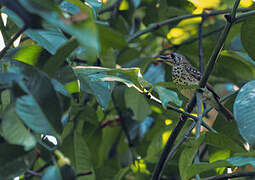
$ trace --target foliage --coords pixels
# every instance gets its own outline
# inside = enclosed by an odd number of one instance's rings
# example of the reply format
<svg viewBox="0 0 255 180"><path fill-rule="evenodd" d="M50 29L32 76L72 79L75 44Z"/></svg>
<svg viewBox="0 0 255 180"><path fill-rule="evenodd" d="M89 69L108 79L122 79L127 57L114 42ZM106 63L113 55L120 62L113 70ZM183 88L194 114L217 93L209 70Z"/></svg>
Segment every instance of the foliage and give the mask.
<svg viewBox="0 0 255 180"><path fill-rule="evenodd" d="M247 9L239 9L234 22L222 15L229 13L235 2L234 0L221 1L169 0L110 0L106 1L90 0L0 0L1 12L8 15L7 24L0 17L0 29L6 46L0 53L0 165L0 180L12 179L18 176L22 179L36 179L34 178L64 180L78 179L82 180L107 179L147 179L156 174L154 170L159 159L169 159L166 165L167 171L161 168L160 173L164 179L189 179L196 176L207 177L225 173L228 166L237 172L250 166L254 171L254 130L255 126L254 93L255 64L254 37L255 18L252 1L248 4L241 1L241 5ZM203 113L204 126L212 124L211 133L202 128L202 133L194 135L190 130L195 126L191 118L184 124L174 143L172 154L165 156L161 152L178 122L180 113L198 120L196 110L189 114L183 110L188 100L178 93L178 89L188 87L180 87L171 82L170 68L154 62L153 57L158 55L175 51L186 56L194 67L199 67L198 54L199 50L203 51L204 65L211 59L213 50L218 44L219 34L225 25L226 19L230 25L230 32L226 34L225 47L220 53L213 72L210 76L209 81L221 97L227 95L225 106L234 112L235 121L228 122L219 114L215 112ZM19 46L14 46L13 41L20 37ZM199 49L198 36L202 37L202 43ZM56 139L55 145L50 138ZM204 107L202 111L206 112L208 108ZM197 30L202 26L202 33ZM200 128L199 122L196 128Z"/></svg>

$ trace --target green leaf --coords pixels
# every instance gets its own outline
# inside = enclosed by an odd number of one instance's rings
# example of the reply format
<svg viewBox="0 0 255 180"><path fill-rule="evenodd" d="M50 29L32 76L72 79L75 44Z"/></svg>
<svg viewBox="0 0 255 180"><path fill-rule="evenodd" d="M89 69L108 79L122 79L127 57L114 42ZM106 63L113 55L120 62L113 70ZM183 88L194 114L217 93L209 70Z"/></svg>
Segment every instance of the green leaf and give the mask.
<svg viewBox="0 0 255 180"><path fill-rule="evenodd" d="M0 146L0 161L1 165L0 172L0 180L12 179L20 175L30 168L32 165L36 157L36 155L35 151L30 151L28 152L24 151L22 147L20 146L12 145L4 143L1 143Z"/></svg>
<svg viewBox="0 0 255 180"><path fill-rule="evenodd" d="M43 47L52 54L56 54L55 53L60 46L64 44L67 40L66 38L60 30L49 24L47 24L45 28L42 30L31 29L27 29L25 32L26 35ZM3 9L2 11L8 15L20 28L23 27L24 24L20 18L13 12L8 9Z"/></svg>
<svg viewBox="0 0 255 180"><path fill-rule="evenodd" d="M47 0L47 4L46 2L42 3L41 2L40 0L35 0L31 1L27 0L19 0L22 4L27 10L40 16L46 21L49 23L54 25L60 28L71 35L73 35L85 48L87 53L86 54L88 59L92 59L95 60L98 53L100 49L100 44L98 39L96 25L94 24L93 17L92 13L90 8L89 8L84 4L80 1L76 0L68 1L74 4L78 7L80 8L80 12L84 17L84 19L76 22L75 20L73 23L72 19L65 19L61 18L59 14L57 13L59 10L56 4L53 4L53 1Z"/></svg>
<svg viewBox="0 0 255 180"><path fill-rule="evenodd" d="M218 77L223 78L226 82L240 83L240 81L247 81L247 79L249 80L254 79L255 75L255 70L254 65L247 60L241 57L236 53L232 51L222 51L218 61L216 64L215 70L213 74L214 75Z"/></svg>
<svg viewBox="0 0 255 180"><path fill-rule="evenodd" d="M166 105L170 102L174 103L179 106L183 105L182 104L182 99L181 101L178 97L178 95L175 91L169 90L161 86L157 86L154 88L155 90L159 95L159 97L162 102L162 105L165 109L166 107Z"/></svg>
<svg viewBox="0 0 255 180"><path fill-rule="evenodd" d="M120 49L126 47L127 45L127 43L123 35L118 32L113 30L106 26L101 25L97 25L99 35L100 43L103 46L101 47L107 49L111 47L113 48L117 48Z"/></svg>
<svg viewBox="0 0 255 180"><path fill-rule="evenodd" d="M220 148L222 148L230 150L233 152L241 152L245 151L243 147L236 143L230 138L226 136L223 134L210 132L206 132L205 135L204 142L210 145Z"/></svg>
<svg viewBox="0 0 255 180"><path fill-rule="evenodd" d="M64 63L65 62L67 57L77 48L79 44L77 40L74 38L72 38L63 45L57 50L56 54L50 57L42 69L46 72L50 75L51 75L57 71Z"/></svg>
<svg viewBox="0 0 255 180"><path fill-rule="evenodd" d="M22 96L17 99L16 104L16 112L18 115L28 127L37 132L43 134L55 135L58 139L58 133L61 133L62 129L61 118L63 112L61 106L60 101L54 88L49 78L46 74L35 69L31 67L23 69L22 73L26 78L26 82L19 82L20 87L29 95Z"/></svg>
<svg viewBox="0 0 255 180"><path fill-rule="evenodd" d="M188 167L187 166L185 177L182 179L189 179L197 174L218 168L223 167L230 167L233 165L226 161L221 160L223 161L218 161L211 163L204 163L194 164Z"/></svg>
<svg viewBox="0 0 255 180"><path fill-rule="evenodd" d="M251 81L247 83L239 90L239 92L234 103L234 109L233 107L234 112L234 116L239 130L241 135L244 139L246 141L253 147L255 146L255 141L254 136L255 136L254 132L255 124L255 95L254 97L255 89L255 81Z"/></svg>
<svg viewBox="0 0 255 180"><path fill-rule="evenodd" d="M187 179L188 174L187 172L189 168L192 163L196 153L197 153L198 149L204 138L204 137L202 134L198 139L194 140L190 140L189 142L185 143L186 146L181 153L179 160L179 169L181 177L182 180Z"/></svg>
<svg viewBox="0 0 255 180"><path fill-rule="evenodd" d="M42 180L47 180L51 179L58 180L63 180L59 169L58 167L54 165L55 166L52 166L48 167L42 177Z"/></svg>
<svg viewBox="0 0 255 180"><path fill-rule="evenodd" d="M147 116L151 114L152 111L150 106L147 101L145 96L141 94L134 89L126 89L125 94L125 98L126 106L130 108L131 108L134 113L135 119L138 121L142 122Z"/></svg>
<svg viewBox="0 0 255 180"><path fill-rule="evenodd" d="M247 52L248 52L249 56L253 58L254 61L255 59L255 38L253 34L254 34L255 22L255 16L250 16L252 17L247 18L245 22L243 24L241 30L241 36L242 44Z"/></svg>
<svg viewBox="0 0 255 180"><path fill-rule="evenodd" d="M29 131L23 124L17 115L13 106L10 106L10 107L6 109L4 113L2 118L1 129L1 134L8 143L12 144L21 145L25 147L23 148L27 151L31 149L36 145L36 141L34 137Z"/></svg>
<svg viewBox="0 0 255 180"><path fill-rule="evenodd" d="M230 157L232 158L228 158L227 161L233 165L236 166L240 166L238 167L243 166L249 164L253 166L254 168L255 166L255 158L253 157Z"/></svg>
<svg viewBox="0 0 255 180"><path fill-rule="evenodd" d="M87 143L86 142L83 138L81 134L79 132L75 131L75 132L64 139L63 144L61 147L61 151L70 159L71 163L75 168L77 173L81 173L91 171L93 171L92 163L91 164L90 154ZM92 174L92 175L85 176L78 178L81 180L91 180L95 179L95 176L94 171Z"/></svg>
<svg viewBox="0 0 255 180"><path fill-rule="evenodd" d="M24 47L20 49L14 54L12 58L21 62L28 64L32 66L34 66L39 62L39 58L42 58L42 56L44 52L42 47L37 45L33 45L25 47ZM46 60L44 59L43 59L44 61ZM45 58L44 55L43 57Z"/></svg>

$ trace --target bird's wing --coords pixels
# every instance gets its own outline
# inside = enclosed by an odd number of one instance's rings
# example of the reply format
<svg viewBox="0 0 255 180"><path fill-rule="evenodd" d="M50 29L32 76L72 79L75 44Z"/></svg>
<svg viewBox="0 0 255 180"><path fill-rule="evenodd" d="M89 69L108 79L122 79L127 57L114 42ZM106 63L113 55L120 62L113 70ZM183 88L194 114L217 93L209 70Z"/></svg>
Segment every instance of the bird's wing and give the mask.
<svg viewBox="0 0 255 180"><path fill-rule="evenodd" d="M186 71L190 74L196 79L199 81L200 81L202 76L200 72L195 68L190 65L186 65L185 68Z"/></svg>

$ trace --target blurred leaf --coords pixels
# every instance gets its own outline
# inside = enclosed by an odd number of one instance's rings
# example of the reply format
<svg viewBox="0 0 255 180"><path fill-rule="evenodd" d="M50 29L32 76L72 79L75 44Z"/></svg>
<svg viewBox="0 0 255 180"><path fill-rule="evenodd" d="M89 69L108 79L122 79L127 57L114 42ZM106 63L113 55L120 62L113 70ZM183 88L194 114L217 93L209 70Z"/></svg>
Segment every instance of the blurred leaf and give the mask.
<svg viewBox="0 0 255 180"><path fill-rule="evenodd" d="M13 106L10 106L10 107L6 109L3 115L1 125L1 130L0 132L1 134L5 139L8 143L12 144L21 145L25 147L23 148L27 151L31 149L36 145L36 141L34 137L29 131L23 124L17 115Z"/></svg>
<svg viewBox="0 0 255 180"><path fill-rule="evenodd" d="M238 167L243 166L249 164L253 166L254 168L255 166L255 158L253 157L230 157L232 158L228 158L227 161L233 165L236 166L240 166Z"/></svg>
<svg viewBox="0 0 255 180"><path fill-rule="evenodd" d="M161 101L162 101L162 105L165 109L167 105L170 102L174 103L178 106L181 106L182 104L182 99L181 101L178 97L178 95L175 91L169 90L161 86L157 86L154 88L156 92L157 92L159 96Z"/></svg>
<svg viewBox="0 0 255 180"><path fill-rule="evenodd" d="M54 136L58 137L58 133L60 133L62 129L61 119L62 113L61 105L59 99L55 90L50 80L46 74L30 67L22 71L22 74L26 76L27 82L19 82L19 84L24 91L29 94L17 99L16 106L16 112L26 125L33 130L39 133L44 134L54 135Z"/></svg>
<svg viewBox="0 0 255 180"><path fill-rule="evenodd" d="M21 62L28 64L32 66L34 66L41 63L44 63L45 61L49 56L49 55L41 46L35 45L30 45L32 46L28 46L18 49L17 50L17 51L13 56L12 58Z"/></svg>
<svg viewBox="0 0 255 180"><path fill-rule="evenodd" d="M58 180L62 180L62 177L60 171L58 167L54 165L55 166L52 166L48 167L42 177L42 180L47 180L51 179Z"/></svg>
<svg viewBox="0 0 255 180"><path fill-rule="evenodd" d="M69 165L65 165L61 167L60 166L61 177L62 175L62 180L76 180L77 178L76 179L76 174L73 167Z"/></svg>
<svg viewBox="0 0 255 180"><path fill-rule="evenodd" d="M255 109L255 104L254 106L255 98L254 94L255 92L255 81L251 81L247 83L240 89L238 94L234 103L234 116L239 130L241 135L250 145L250 146L254 147L255 143L254 135L255 121L255 113L254 115Z"/></svg>
<svg viewBox="0 0 255 180"><path fill-rule="evenodd" d="M220 148L228 149L232 151L233 152L240 152L245 151L243 147L237 144L231 139L223 134L210 132L206 132L205 134L204 141L206 143L213 146Z"/></svg>
<svg viewBox="0 0 255 180"><path fill-rule="evenodd" d="M146 72L145 72L143 76L144 76L145 79L154 85L159 82L161 82L165 81L165 70L162 64L155 64L157 65L151 64L148 68Z"/></svg>
<svg viewBox="0 0 255 180"><path fill-rule="evenodd" d="M150 106L147 101L145 96L141 94L134 89L126 89L125 94L125 100L127 107L131 108L134 113L135 118L136 120L141 122L149 115L150 115L152 111Z"/></svg>
<svg viewBox="0 0 255 180"><path fill-rule="evenodd" d="M63 65L66 60L67 57L77 48L79 44L75 38L72 38L63 45L57 50L56 54L50 57L42 69L50 75L54 74L58 68L59 68Z"/></svg>
<svg viewBox="0 0 255 180"><path fill-rule="evenodd" d="M102 47L103 48L107 49L111 47L120 49L126 47L127 45L127 43L124 36L118 32L113 30L106 26L101 25L97 25L99 35L100 43Z"/></svg>
<svg viewBox="0 0 255 180"><path fill-rule="evenodd" d="M224 167L230 167L233 165L229 163L229 162L221 160L222 161L218 161L211 163L204 163L194 164L188 167L187 167L185 175L183 179L183 180L185 179L189 179L197 174L211 170L213 170L217 168Z"/></svg>
<svg viewBox="0 0 255 180"><path fill-rule="evenodd" d="M79 0L70 0L68 1L72 3L81 9L77 15L77 18L81 18L81 20L79 19L80 20L65 19L61 18L57 12L57 8L56 4L52 5L47 4L48 3L43 3L42 4L40 0L35 0L31 1L27 0L20 0L23 5L23 6L27 8L27 10L40 16L46 20L44 21L46 21L60 28L71 35L73 35L86 49L86 54L88 58L88 59L92 59L95 60L98 53L100 49L100 46L97 35L97 30L93 20L93 16L90 8L89 8Z"/></svg>
<svg viewBox="0 0 255 180"><path fill-rule="evenodd" d="M252 17L247 18L245 22L243 24L241 30L241 37L242 43L246 51L248 52L249 56L253 58L254 61L255 59L255 46L254 41L255 43L255 37L253 36L255 25L255 16L250 16Z"/></svg>
<svg viewBox="0 0 255 180"><path fill-rule="evenodd" d="M26 35L43 47L52 54L56 54L55 53L60 46L65 43L67 39L65 37L61 31L53 26L48 24L49 25L46 25L45 29L41 30L32 29L28 29L25 31ZM19 17L14 13L8 9L3 9L5 10L1 10L5 13L21 28L23 25L23 23Z"/></svg>
<svg viewBox="0 0 255 180"><path fill-rule="evenodd" d="M13 82L14 81L18 81L22 80L23 77L21 77L23 76L15 73L4 72L0 72L0 84L8 84Z"/></svg>
<svg viewBox="0 0 255 180"><path fill-rule="evenodd" d="M229 51L223 51L220 56L217 64L216 65L215 70L213 74L218 77L220 77L224 79L228 82L230 81L236 83L240 83L240 81L244 81L254 79L255 75L255 72L254 65L252 64L247 60L243 58L242 58L237 54L233 52Z"/></svg>
<svg viewBox="0 0 255 180"><path fill-rule="evenodd" d="M196 154L198 149L204 138L204 137L202 134L198 139L194 140L190 140L189 142L185 143L186 146L181 153L179 160L179 168L181 179L189 179L186 177L190 174L188 174L188 170L192 163L195 155Z"/></svg>
<svg viewBox="0 0 255 180"><path fill-rule="evenodd" d="M81 173L86 172L94 170L93 169L91 161L90 154L87 143L86 142L83 138L79 132L75 131L75 132L64 139L63 144L61 147L61 151L71 160L71 164L75 167L77 173ZM93 172L92 175L84 176L78 178L81 180L91 180L95 179L95 175Z"/></svg>
<svg viewBox="0 0 255 180"><path fill-rule="evenodd" d="M0 146L0 160L1 166L0 171L1 177L0 175L0 180L12 179L18 176L23 173L31 167L34 162L36 155L35 151L30 151L28 152L24 151L22 147L21 146L11 145L5 143L1 143Z"/></svg>

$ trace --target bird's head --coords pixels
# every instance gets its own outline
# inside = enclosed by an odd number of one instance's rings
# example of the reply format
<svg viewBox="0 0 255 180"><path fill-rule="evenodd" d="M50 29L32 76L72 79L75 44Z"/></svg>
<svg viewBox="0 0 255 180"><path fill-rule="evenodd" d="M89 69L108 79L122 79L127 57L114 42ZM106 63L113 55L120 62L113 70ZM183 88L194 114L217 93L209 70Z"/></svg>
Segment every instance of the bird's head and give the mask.
<svg viewBox="0 0 255 180"><path fill-rule="evenodd" d="M165 63L172 66L179 64L181 64L185 62L185 60L184 56L181 55L177 53L170 53L167 55L160 55L155 57L156 61L161 63Z"/></svg>

